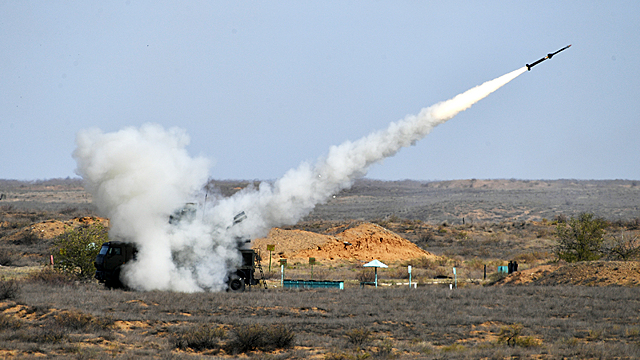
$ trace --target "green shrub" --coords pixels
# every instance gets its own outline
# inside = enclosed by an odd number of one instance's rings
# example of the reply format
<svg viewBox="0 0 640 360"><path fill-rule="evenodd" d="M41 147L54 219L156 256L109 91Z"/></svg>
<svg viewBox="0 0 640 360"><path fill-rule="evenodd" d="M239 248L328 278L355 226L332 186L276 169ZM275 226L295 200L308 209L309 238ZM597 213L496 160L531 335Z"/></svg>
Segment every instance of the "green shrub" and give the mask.
<svg viewBox="0 0 640 360"><path fill-rule="evenodd" d="M582 213L576 218L572 218L567 222L559 222L556 229L556 235L558 238L558 244L556 249L556 253L559 259L569 262L587 261L596 260L601 257L601 249L604 239L604 234L607 224L604 219L596 218L592 213Z"/></svg>
<svg viewBox="0 0 640 360"><path fill-rule="evenodd" d="M100 223L96 223L92 225L71 230L59 235L54 242L54 247L58 255L54 265L55 269L59 270L67 274L73 274L79 278L86 279L93 277L95 270L94 262L102 243L108 241L108 233L106 228Z"/></svg>

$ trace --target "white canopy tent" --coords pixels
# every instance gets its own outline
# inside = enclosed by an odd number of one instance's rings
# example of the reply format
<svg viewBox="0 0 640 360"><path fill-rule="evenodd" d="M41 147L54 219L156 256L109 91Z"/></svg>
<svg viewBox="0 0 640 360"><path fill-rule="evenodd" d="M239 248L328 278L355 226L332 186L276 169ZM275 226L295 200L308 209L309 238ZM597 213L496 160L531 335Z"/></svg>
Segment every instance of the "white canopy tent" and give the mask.
<svg viewBox="0 0 640 360"><path fill-rule="evenodd" d="M375 285L377 289L378 283L377 268L381 267L384 268L388 268L388 265L385 264L376 259L375 259L366 264L363 265L363 267L374 267L375 271Z"/></svg>

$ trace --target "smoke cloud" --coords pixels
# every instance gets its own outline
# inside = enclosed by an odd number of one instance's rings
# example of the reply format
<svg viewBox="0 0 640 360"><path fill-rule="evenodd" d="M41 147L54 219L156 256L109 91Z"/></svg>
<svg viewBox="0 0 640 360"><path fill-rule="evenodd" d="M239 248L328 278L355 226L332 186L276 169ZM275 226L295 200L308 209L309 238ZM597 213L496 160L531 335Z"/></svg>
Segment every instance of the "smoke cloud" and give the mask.
<svg viewBox="0 0 640 360"><path fill-rule="evenodd" d="M200 212L192 219L174 224L168 223L169 215L195 199L207 181L209 162L203 158L191 158L184 149L190 140L184 131L176 128L165 130L160 125L146 124L139 128L127 128L114 133L104 133L96 129L80 131L77 136L77 147L73 155L78 164L77 173L82 176L101 214L111 219L110 237L137 243L139 250L137 260L127 265L124 274L126 284L139 290L216 291L225 289L227 274L239 265L238 240L265 236L272 227L294 224L311 212L316 205L324 202L334 194L352 185L355 180L366 175L371 165L396 154L401 148L413 145L428 134L436 126L449 120L526 71L524 67L473 88L448 100L423 109L419 113L390 124L387 129L370 134L356 141L334 146L314 164L303 162L298 168L290 170L274 183L262 182L258 188L249 187L228 198L219 198L206 204L199 204ZM244 210L248 219L232 227L234 215Z"/></svg>

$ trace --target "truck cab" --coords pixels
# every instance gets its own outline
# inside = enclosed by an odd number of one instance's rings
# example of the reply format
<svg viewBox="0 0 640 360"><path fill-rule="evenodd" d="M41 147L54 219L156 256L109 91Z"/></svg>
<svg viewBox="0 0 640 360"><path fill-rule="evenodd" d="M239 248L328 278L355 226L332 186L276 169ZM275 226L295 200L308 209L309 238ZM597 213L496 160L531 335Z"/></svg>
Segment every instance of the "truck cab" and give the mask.
<svg viewBox="0 0 640 360"><path fill-rule="evenodd" d="M96 258L94 264L96 268L95 278L109 288L119 288L124 286L120 279L121 269L124 264L131 260L136 258L137 250L136 246L134 244L117 241L112 241L103 243L99 253Z"/></svg>

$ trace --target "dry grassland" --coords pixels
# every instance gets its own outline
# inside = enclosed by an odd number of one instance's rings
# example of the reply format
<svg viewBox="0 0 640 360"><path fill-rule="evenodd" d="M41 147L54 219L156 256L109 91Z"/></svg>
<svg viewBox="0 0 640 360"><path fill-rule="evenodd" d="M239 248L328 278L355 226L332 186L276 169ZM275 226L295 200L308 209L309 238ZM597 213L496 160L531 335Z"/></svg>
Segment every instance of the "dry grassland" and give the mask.
<svg viewBox="0 0 640 360"><path fill-rule="evenodd" d="M567 265L553 260L555 219L585 208L610 214L608 234L639 235L638 186L634 182L516 181L466 181L431 183L402 182L386 183L364 181L330 201L297 225L272 230L271 236L253 243L261 251L269 289L255 287L244 293L184 293L107 290L94 282L80 282L45 270L53 237L66 228L98 219L80 183L72 179L32 183L0 181L0 193L8 194L0 204L0 299L0 358L153 359L249 358L264 359L505 359L522 358L545 359L636 359L640 353L640 264L636 261L602 261ZM311 279L310 257L316 257L312 279L345 280L345 290L287 290L279 287L279 259L287 258L286 278ZM362 269L362 263L385 254L389 269L379 269L380 286L360 288L359 281L369 279L372 271ZM227 196L245 186L248 182L219 182L220 193ZM497 267L518 260L520 272L507 276L496 273ZM266 244L276 244L269 273ZM412 279L419 287L409 289L407 266L412 265ZM452 267L457 267L458 289L448 289L454 281ZM486 265L489 278L483 279Z"/></svg>

